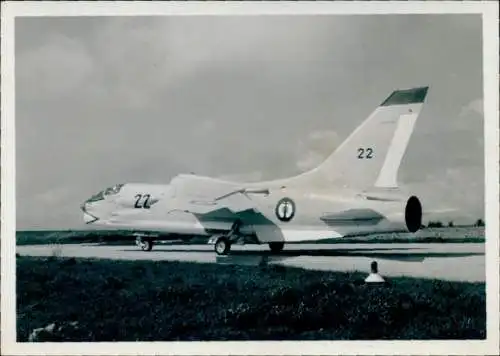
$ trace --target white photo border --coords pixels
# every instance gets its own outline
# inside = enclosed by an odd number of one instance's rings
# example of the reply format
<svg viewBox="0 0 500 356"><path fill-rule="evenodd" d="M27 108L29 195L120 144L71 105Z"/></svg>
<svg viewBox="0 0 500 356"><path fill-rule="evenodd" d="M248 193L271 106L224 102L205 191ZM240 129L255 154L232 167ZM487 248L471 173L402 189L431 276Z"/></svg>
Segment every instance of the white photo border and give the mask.
<svg viewBox="0 0 500 356"><path fill-rule="evenodd" d="M1 218L1 348L5 355L79 355L138 355L142 354L211 355L229 354L234 355L251 355L374 354L401 355L414 354L448 354L473 355L496 354L499 350L499 143L499 80L499 46L498 15L499 7L497 1L360 1L308 2L269 1L227 2L209 1L193 2L125 1L119 2L47 1L2 2L1 23ZM22 16L42 17L47 16L104 16L191 15L256 15L273 14L278 15L349 14L455 14L474 13L483 15L483 60L485 180L485 210L486 230L485 254L486 262L487 340L469 341L272 341L204 342L113 342L91 343L16 343L16 300L15 287L16 251L15 138L15 59L14 42L15 18Z"/></svg>

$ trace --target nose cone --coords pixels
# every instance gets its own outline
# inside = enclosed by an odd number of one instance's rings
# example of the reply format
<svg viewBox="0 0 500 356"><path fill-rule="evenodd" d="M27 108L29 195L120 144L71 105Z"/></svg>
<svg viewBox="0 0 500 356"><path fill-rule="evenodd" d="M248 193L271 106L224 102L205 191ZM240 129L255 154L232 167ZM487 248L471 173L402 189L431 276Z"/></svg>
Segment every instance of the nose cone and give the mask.
<svg viewBox="0 0 500 356"><path fill-rule="evenodd" d="M81 210L82 210L84 214L83 215L84 221L86 224L90 224L100 219L93 214L89 213L88 208L89 210L89 205L91 205L91 203L85 202L81 205Z"/></svg>

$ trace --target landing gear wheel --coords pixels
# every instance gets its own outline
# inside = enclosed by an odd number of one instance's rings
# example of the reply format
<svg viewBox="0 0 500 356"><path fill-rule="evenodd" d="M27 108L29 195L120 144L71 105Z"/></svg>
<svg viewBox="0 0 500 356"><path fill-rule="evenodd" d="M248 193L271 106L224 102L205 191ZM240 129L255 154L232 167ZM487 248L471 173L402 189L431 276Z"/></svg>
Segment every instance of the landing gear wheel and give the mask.
<svg viewBox="0 0 500 356"><path fill-rule="evenodd" d="M230 251L231 245L231 244L227 237L223 236L223 237L218 238L216 242L214 247L215 251L218 255L228 255L226 254Z"/></svg>
<svg viewBox="0 0 500 356"><path fill-rule="evenodd" d="M270 248L272 253L278 253L282 251L284 247L284 242L273 242L269 243L269 245Z"/></svg>
<svg viewBox="0 0 500 356"><path fill-rule="evenodd" d="M144 251L151 251L153 247L153 241L149 239L144 239L146 240L142 240L139 244L140 248Z"/></svg>

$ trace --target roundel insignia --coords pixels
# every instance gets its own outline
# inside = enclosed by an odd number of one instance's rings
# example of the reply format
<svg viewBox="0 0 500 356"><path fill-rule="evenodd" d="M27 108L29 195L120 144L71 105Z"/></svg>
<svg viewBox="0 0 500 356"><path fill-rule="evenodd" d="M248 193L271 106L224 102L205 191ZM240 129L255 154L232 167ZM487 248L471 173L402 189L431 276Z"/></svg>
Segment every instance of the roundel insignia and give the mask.
<svg viewBox="0 0 500 356"><path fill-rule="evenodd" d="M283 199L279 200L276 206L275 212L278 219L285 222L289 221L294 217L295 213L295 205L294 201L289 198L281 198Z"/></svg>

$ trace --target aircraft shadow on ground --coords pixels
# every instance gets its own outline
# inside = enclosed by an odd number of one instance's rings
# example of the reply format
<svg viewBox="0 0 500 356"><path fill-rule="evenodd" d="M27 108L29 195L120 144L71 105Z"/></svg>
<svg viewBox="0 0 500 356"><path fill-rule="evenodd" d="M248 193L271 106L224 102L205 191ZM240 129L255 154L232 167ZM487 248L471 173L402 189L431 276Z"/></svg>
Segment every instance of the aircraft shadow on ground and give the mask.
<svg viewBox="0 0 500 356"><path fill-rule="evenodd" d="M403 261L422 261L428 258L454 258L476 256L484 255L484 253L476 252L458 252L448 251L442 252L428 251L424 248L417 248L413 247L409 248L365 248L355 248L312 249L283 250L278 254L274 254L270 251L251 251L233 250L226 256L217 256L218 259L230 258L234 259L239 257L243 259L253 257L259 257L272 258L273 260L304 256L315 257L362 257ZM165 248L158 247L154 251L158 252L173 253L200 253L215 254L214 250L200 249L187 249ZM130 249L122 249L126 252L137 251Z"/></svg>

